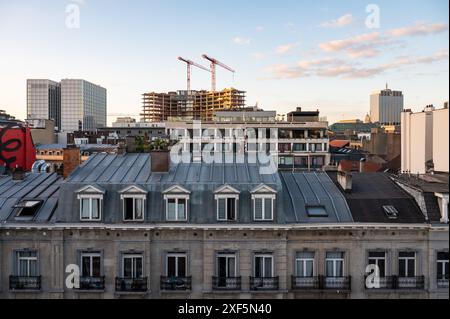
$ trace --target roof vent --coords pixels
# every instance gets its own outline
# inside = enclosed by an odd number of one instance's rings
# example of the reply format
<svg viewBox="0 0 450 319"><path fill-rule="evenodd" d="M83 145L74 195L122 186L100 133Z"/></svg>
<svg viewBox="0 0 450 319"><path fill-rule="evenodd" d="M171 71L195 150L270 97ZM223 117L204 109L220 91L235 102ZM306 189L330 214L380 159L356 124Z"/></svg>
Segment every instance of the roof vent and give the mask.
<svg viewBox="0 0 450 319"><path fill-rule="evenodd" d="M398 213L397 209L393 206L383 206L383 209L385 213L389 219L397 219L398 217Z"/></svg>
<svg viewBox="0 0 450 319"><path fill-rule="evenodd" d="M35 216L42 204L42 200L24 200L20 202L13 208L18 208L19 210L16 215L16 219L31 219Z"/></svg>

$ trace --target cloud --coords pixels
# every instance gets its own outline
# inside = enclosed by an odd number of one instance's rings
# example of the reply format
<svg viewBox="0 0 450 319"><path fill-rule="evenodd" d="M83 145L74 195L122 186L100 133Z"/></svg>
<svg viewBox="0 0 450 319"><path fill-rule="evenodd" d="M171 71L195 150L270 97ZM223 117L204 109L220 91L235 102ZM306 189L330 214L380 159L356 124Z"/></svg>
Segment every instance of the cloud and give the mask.
<svg viewBox="0 0 450 319"><path fill-rule="evenodd" d="M353 22L353 18L352 14L347 14L345 15L340 17L340 18L322 23L321 26L321 27L332 28L337 28L346 26L352 23Z"/></svg>
<svg viewBox="0 0 450 319"><path fill-rule="evenodd" d="M432 34L436 34L441 33L448 30L448 25L443 23L425 24L427 23L416 23L415 25L411 26L394 29L387 31L386 35L393 37L419 36L422 36Z"/></svg>
<svg viewBox="0 0 450 319"><path fill-rule="evenodd" d="M265 54L260 52L254 52L256 53L252 53L251 55L254 59L259 60L261 60L265 58Z"/></svg>
<svg viewBox="0 0 450 319"><path fill-rule="evenodd" d="M264 30L264 27L262 26L258 26L254 29L259 32L260 32Z"/></svg>
<svg viewBox="0 0 450 319"><path fill-rule="evenodd" d="M278 54L286 54L288 53L298 45L296 44L292 44L294 43L290 44L282 45L276 48L275 52Z"/></svg>
<svg viewBox="0 0 450 319"><path fill-rule="evenodd" d="M415 57L407 57L401 56L388 63L383 64L371 67L362 67L357 63L328 57L323 59L299 61L296 65L289 66L284 64L271 67L266 70L272 74L272 78L277 79L292 79L310 76L329 77L342 77L348 79L368 78L390 71L394 71L405 67L423 64L429 64L441 61L448 60L449 54L448 50L437 51L434 55L429 56Z"/></svg>
<svg viewBox="0 0 450 319"><path fill-rule="evenodd" d="M416 23L415 25L397 29L391 29L384 33L377 32L367 33L343 39L334 40L318 44L321 51L330 52L344 52L351 58L373 58L381 53L381 48L398 43L402 43L398 38L410 36L422 36L444 32L448 29L448 25L441 23L428 24L422 23Z"/></svg>
<svg viewBox="0 0 450 319"><path fill-rule="evenodd" d="M239 37L235 37L233 40L234 43L240 45L246 45L250 44L251 40L247 38Z"/></svg>

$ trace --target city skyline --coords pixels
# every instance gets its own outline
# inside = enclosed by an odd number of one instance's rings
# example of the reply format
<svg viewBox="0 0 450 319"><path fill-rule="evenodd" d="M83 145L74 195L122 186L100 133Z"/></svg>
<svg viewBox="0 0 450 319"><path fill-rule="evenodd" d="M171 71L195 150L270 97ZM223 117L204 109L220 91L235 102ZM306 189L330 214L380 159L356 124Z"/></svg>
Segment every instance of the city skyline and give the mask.
<svg viewBox="0 0 450 319"><path fill-rule="evenodd" d="M25 1L0 1L0 44L5 47L0 64L1 79L0 108L21 119L26 118L26 80L36 78L53 79L82 78L105 87L108 91L108 114L140 114L142 107L141 94L152 91L161 92L186 89L185 65L176 60L179 55L209 66L200 56L206 52L236 69L235 79L226 71L218 70L218 89L232 87L247 91L248 105L259 104L263 109L286 113L298 107L314 110L318 108L330 123L349 118L363 118L370 110L370 94L385 87L387 82L392 89L403 91L405 98L405 107L418 111L430 103L439 108L448 98L448 1L417 1L375 2L380 11L380 28L369 28L366 24L368 2L358 1L311 3L285 0L282 4L262 3L257 6L250 3L239 4L199 1L189 4L179 1L138 1L125 6L116 1L42 1L38 4ZM208 73L193 68L192 81L193 89L210 89L210 77ZM80 16L79 25L70 25L69 17L74 7L79 9ZM116 117L108 117L109 125ZM407 11L408 15L398 13Z"/></svg>

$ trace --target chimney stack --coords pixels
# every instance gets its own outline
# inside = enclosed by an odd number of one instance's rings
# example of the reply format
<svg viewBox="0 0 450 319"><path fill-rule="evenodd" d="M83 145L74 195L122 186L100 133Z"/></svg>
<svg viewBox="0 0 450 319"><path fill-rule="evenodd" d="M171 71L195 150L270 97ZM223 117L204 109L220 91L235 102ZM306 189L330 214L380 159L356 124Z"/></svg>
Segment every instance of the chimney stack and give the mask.
<svg viewBox="0 0 450 319"><path fill-rule="evenodd" d="M23 181L25 177L25 172L22 168L18 167L14 169L12 173L12 180L15 181Z"/></svg>
<svg viewBox="0 0 450 319"><path fill-rule="evenodd" d="M155 150L150 152L151 160L151 170L152 172L161 173L166 173L169 171L170 165L170 151L166 150Z"/></svg>
<svg viewBox="0 0 450 319"><path fill-rule="evenodd" d="M68 145L67 148L63 149L63 177L66 178L81 164L81 156L80 149L74 145Z"/></svg>
<svg viewBox="0 0 450 319"><path fill-rule="evenodd" d="M339 184L344 191L345 192L351 192L352 190L352 175L350 172L338 171L337 174L337 180Z"/></svg>

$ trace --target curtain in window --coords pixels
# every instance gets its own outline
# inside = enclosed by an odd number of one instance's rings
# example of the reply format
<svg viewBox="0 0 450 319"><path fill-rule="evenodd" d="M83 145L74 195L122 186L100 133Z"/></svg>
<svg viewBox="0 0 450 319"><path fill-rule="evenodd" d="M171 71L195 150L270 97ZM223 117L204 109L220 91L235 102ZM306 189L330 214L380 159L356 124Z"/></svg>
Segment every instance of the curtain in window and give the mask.
<svg viewBox="0 0 450 319"><path fill-rule="evenodd" d="M261 198L256 198L255 201L255 219L257 220L261 220L263 217L262 207L263 205L263 199Z"/></svg>
<svg viewBox="0 0 450 319"><path fill-rule="evenodd" d="M90 199L84 198L86 199L82 199L81 202L82 207L81 210L81 218L84 219L89 219L90 217L89 213L90 211L90 206L89 208L90 203Z"/></svg>
<svg viewBox="0 0 450 319"><path fill-rule="evenodd" d="M186 200L184 199L179 199L178 202L178 219L181 220L185 220L186 218Z"/></svg>
<svg viewBox="0 0 450 319"><path fill-rule="evenodd" d="M218 216L220 220L226 219L225 202L226 204L225 199L218 199Z"/></svg>
<svg viewBox="0 0 450 319"><path fill-rule="evenodd" d="M92 199L92 219L99 219L100 217L100 200L98 199Z"/></svg>
<svg viewBox="0 0 450 319"><path fill-rule="evenodd" d="M268 198L264 199L264 207L265 213L264 217L267 221L268 220L272 219L272 200L271 198Z"/></svg>
<svg viewBox="0 0 450 319"><path fill-rule="evenodd" d="M139 220L143 219L144 204L144 200L139 198L135 199L135 219Z"/></svg>
<svg viewBox="0 0 450 319"><path fill-rule="evenodd" d="M168 220L176 220L176 200L174 199L168 199Z"/></svg>

